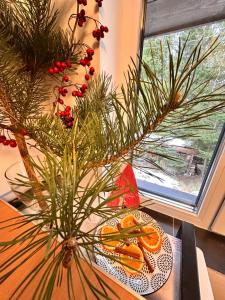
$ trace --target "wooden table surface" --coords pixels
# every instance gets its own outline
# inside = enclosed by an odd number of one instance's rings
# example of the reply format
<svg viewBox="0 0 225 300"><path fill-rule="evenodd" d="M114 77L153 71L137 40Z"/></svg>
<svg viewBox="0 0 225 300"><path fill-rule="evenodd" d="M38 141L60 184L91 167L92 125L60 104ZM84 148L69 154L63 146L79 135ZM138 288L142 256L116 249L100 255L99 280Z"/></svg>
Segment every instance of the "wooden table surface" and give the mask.
<svg viewBox="0 0 225 300"><path fill-rule="evenodd" d="M32 294L35 288L38 284L43 272L40 272L25 291L18 299L17 295L10 299L11 294L17 285L19 284L29 271L38 264L45 254L45 249L41 249L38 253L34 255L22 265L4 282L0 286L0 300L10 300L8 299L28 300L32 299ZM97 272L120 297L120 299L132 300L143 299L143 298L130 290L126 289L123 285L110 278L104 274L97 268ZM17 210L8 204L0 200L0 222L21 215ZM64 275L61 288L55 286L52 299L55 300L65 300L69 299L67 293L67 283L65 273L64 271ZM74 287L76 299L81 300L85 299L85 297L81 283L75 265L73 265L72 269L74 281ZM0 241L8 241L14 238L24 230L20 228L12 230L6 228L0 230ZM100 288L98 283L89 266L84 260L81 260L82 265L85 272L92 283L95 283L96 287ZM23 249L23 245L18 245L18 244L6 252L0 254L0 263L4 262L9 256L21 249ZM87 294L88 300L96 299L94 295L92 295L87 283L85 287ZM112 299L118 299L110 291L108 296ZM12 264L10 267L3 271L4 273L12 268ZM26 225L26 228L31 228L32 223Z"/></svg>

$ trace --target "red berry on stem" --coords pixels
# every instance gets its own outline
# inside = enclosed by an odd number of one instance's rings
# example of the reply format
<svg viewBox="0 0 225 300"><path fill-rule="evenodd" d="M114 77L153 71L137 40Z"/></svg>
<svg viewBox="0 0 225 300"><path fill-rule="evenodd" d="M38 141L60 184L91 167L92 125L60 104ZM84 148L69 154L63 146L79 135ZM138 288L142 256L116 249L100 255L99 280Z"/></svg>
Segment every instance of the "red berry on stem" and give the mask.
<svg viewBox="0 0 225 300"><path fill-rule="evenodd" d="M85 79L88 81L90 78L91 77L87 74L85 74Z"/></svg>
<svg viewBox="0 0 225 300"><path fill-rule="evenodd" d="M9 145L10 141L11 140L4 140L3 143L5 146Z"/></svg>
<svg viewBox="0 0 225 300"><path fill-rule="evenodd" d="M47 71L52 75L56 74L55 73L54 69L52 68L51 68Z"/></svg>
<svg viewBox="0 0 225 300"><path fill-rule="evenodd" d="M59 71L60 70L56 67L54 67L53 71L54 69L54 73L58 73Z"/></svg>
<svg viewBox="0 0 225 300"><path fill-rule="evenodd" d="M63 99L60 99L60 98L56 101L60 104L64 104L64 103Z"/></svg>
<svg viewBox="0 0 225 300"><path fill-rule="evenodd" d="M69 81L69 79L68 75L65 75L63 78L64 81L67 82Z"/></svg>
<svg viewBox="0 0 225 300"><path fill-rule="evenodd" d="M83 8L80 12L81 17L82 16L85 16L85 10Z"/></svg>
<svg viewBox="0 0 225 300"><path fill-rule="evenodd" d="M61 62L61 68L66 69L64 68L68 67L67 63L63 62Z"/></svg>
<svg viewBox="0 0 225 300"><path fill-rule="evenodd" d="M9 142L10 147L15 148L17 145L16 141L13 139L12 138Z"/></svg>
<svg viewBox="0 0 225 300"><path fill-rule="evenodd" d="M79 27L82 27L83 26L83 22L84 21L80 20L78 22Z"/></svg>
<svg viewBox="0 0 225 300"><path fill-rule="evenodd" d="M88 87L87 84L83 84L80 89L83 93L85 92Z"/></svg>
<svg viewBox="0 0 225 300"><path fill-rule="evenodd" d="M1 135L0 138L0 143L3 143L6 139L7 138L3 135Z"/></svg>
<svg viewBox="0 0 225 300"><path fill-rule="evenodd" d="M55 66L58 68L62 67L61 66L61 62L60 61L56 61L58 62L55 62Z"/></svg>

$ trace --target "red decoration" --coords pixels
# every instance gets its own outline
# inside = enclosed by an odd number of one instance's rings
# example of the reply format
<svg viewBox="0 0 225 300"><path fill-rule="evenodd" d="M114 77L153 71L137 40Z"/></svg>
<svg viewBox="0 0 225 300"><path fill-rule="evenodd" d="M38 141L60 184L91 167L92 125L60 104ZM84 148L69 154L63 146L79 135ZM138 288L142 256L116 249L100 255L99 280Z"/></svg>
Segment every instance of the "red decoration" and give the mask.
<svg viewBox="0 0 225 300"><path fill-rule="evenodd" d="M123 205L127 207L138 208L140 204L140 200L135 177L132 167L129 163L123 171L117 180L115 184L118 188L117 190L112 192L110 196L115 196L117 195L120 196L107 204L109 205L107 206L112 207L121 205L121 199L123 199ZM118 195L124 194L121 196Z"/></svg>

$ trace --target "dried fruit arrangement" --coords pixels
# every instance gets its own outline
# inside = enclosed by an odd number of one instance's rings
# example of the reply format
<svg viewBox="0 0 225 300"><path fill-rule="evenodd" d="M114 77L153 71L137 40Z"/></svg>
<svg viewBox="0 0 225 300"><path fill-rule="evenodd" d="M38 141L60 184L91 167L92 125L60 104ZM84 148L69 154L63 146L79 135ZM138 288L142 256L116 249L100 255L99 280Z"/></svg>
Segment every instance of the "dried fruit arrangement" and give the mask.
<svg viewBox="0 0 225 300"><path fill-rule="evenodd" d="M136 273L141 271L145 262L151 274L155 270L152 266L145 253L146 250L153 253L160 250L162 241L161 235L159 231L150 224L143 226L139 227L139 229L131 230L139 225L140 225L138 221L134 215L130 214L123 218L115 227L107 225L103 226L100 233L102 242L105 249L113 253L119 253L121 262L122 262L124 269L130 273ZM114 239L123 229L132 229L127 233L127 237L129 237L129 233L137 234L137 239L136 237L137 244L129 241L128 239L124 239L123 241ZM138 235L144 234L142 236L138 236Z"/></svg>

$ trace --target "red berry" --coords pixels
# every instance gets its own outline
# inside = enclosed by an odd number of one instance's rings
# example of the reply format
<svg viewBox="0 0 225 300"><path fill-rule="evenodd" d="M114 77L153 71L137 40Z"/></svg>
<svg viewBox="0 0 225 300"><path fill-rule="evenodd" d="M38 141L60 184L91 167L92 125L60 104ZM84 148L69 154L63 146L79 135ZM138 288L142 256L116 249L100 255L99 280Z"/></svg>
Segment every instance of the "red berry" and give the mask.
<svg viewBox="0 0 225 300"><path fill-rule="evenodd" d="M63 62L61 62L61 68L66 69L64 68L68 67L67 63Z"/></svg>
<svg viewBox="0 0 225 300"><path fill-rule="evenodd" d="M82 27L84 22L81 20L79 20L78 23L79 27Z"/></svg>
<svg viewBox="0 0 225 300"><path fill-rule="evenodd" d="M56 61L58 62L55 62L55 66L58 68L62 67L61 66L61 62L60 61Z"/></svg>
<svg viewBox="0 0 225 300"><path fill-rule="evenodd" d="M83 94L85 92L88 87L86 84L83 84L80 89L82 92Z"/></svg>
<svg viewBox="0 0 225 300"><path fill-rule="evenodd" d="M52 75L56 74L55 73L54 69L52 68L51 68L47 71Z"/></svg>
<svg viewBox="0 0 225 300"><path fill-rule="evenodd" d="M92 65L91 64L89 59L87 58L89 57L85 57L84 62L85 60L85 65L88 66Z"/></svg>
<svg viewBox="0 0 225 300"><path fill-rule="evenodd" d="M68 122L67 125L67 127L71 128L73 125L73 123L72 122Z"/></svg>
<svg viewBox="0 0 225 300"><path fill-rule="evenodd" d="M77 91L76 90L72 92L72 96L76 97L77 95Z"/></svg>
<svg viewBox="0 0 225 300"><path fill-rule="evenodd" d="M3 135L1 135L0 138L0 143L3 143L6 139L7 138Z"/></svg>
<svg viewBox="0 0 225 300"><path fill-rule="evenodd" d="M77 97L83 97L83 93L79 91L77 93Z"/></svg>
<svg viewBox="0 0 225 300"><path fill-rule="evenodd" d="M71 107L70 106L66 106L65 111L71 111Z"/></svg>
<svg viewBox="0 0 225 300"><path fill-rule="evenodd" d="M96 72L95 71L94 67L90 67L90 70L88 70L92 73Z"/></svg>
<svg viewBox="0 0 225 300"><path fill-rule="evenodd" d="M97 31L95 30L93 30L92 34L95 39L97 36Z"/></svg>
<svg viewBox="0 0 225 300"><path fill-rule="evenodd" d="M85 16L85 10L83 8L80 12L81 17L82 16Z"/></svg>
<svg viewBox="0 0 225 300"><path fill-rule="evenodd" d="M9 145L10 141L11 140L4 140L3 143L5 146Z"/></svg>
<svg viewBox="0 0 225 300"><path fill-rule="evenodd" d="M15 148L17 145L16 141L13 139L12 138L9 142L10 147Z"/></svg>
<svg viewBox="0 0 225 300"><path fill-rule="evenodd" d="M58 73L59 71L60 70L56 67L54 67L53 71L54 69L54 73Z"/></svg>
<svg viewBox="0 0 225 300"><path fill-rule="evenodd" d="M87 81L90 79L90 76L87 74L86 73L85 78Z"/></svg>
<svg viewBox="0 0 225 300"><path fill-rule="evenodd" d="M64 103L63 99L58 98L57 102L60 104L64 104Z"/></svg>
<svg viewBox="0 0 225 300"><path fill-rule="evenodd" d="M107 32L105 33L109 32L109 30L107 26L104 27L104 32Z"/></svg>
<svg viewBox="0 0 225 300"><path fill-rule="evenodd" d="M80 63L82 66L86 66L86 60L85 59L81 59L80 62Z"/></svg>
<svg viewBox="0 0 225 300"><path fill-rule="evenodd" d="M67 82L69 81L69 79L68 75L65 75L63 78L64 81Z"/></svg>
<svg viewBox="0 0 225 300"><path fill-rule="evenodd" d="M94 50L90 48L86 50L86 53L91 56L95 55L94 54Z"/></svg>

